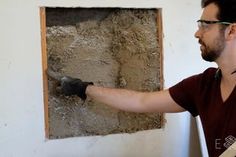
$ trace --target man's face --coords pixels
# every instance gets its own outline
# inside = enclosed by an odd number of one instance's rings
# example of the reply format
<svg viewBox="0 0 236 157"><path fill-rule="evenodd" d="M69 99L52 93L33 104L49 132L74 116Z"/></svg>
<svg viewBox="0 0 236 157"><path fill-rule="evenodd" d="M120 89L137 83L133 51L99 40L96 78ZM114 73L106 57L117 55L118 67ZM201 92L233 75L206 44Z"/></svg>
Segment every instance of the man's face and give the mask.
<svg viewBox="0 0 236 157"><path fill-rule="evenodd" d="M222 29L220 24L204 24L201 28L200 26L198 30L195 34L195 37L199 39L200 49L202 53L201 54L203 59L211 62L216 60L221 54L225 47L225 43L224 30ZM214 3L210 4L206 7L204 9L201 18L201 20L214 21L218 21L217 17L218 9L218 8Z"/></svg>

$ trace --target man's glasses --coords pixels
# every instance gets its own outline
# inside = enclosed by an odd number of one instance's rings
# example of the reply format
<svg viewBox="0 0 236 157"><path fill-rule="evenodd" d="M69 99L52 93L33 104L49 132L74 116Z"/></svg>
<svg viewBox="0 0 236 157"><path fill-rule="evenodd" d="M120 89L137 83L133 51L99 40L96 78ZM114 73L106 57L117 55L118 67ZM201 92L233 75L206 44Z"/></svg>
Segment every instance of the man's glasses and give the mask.
<svg viewBox="0 0 236 157"><path fill-rule="evenodd" d="M209 25L213 24L217 24L228 25L233 24L229 22L217 21L213 21L203 20L199 20L197 21L198 25L198 28L201 29L206 29L210 26Z"/></svg>

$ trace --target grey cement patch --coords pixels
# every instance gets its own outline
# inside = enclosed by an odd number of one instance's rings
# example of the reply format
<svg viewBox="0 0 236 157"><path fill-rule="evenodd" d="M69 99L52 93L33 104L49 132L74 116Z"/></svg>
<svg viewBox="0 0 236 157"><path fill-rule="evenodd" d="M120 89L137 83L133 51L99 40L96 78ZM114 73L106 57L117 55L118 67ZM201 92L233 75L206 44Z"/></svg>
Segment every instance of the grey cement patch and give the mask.
<svg viewBox="0 0 236 157"><path fill-rule="evenodd" d="M97 85L109 87L124 88L142 91L155 91L160 90L161 75L160 50L157 37L157 9L109 9L59 8L46 8L48 68L63 75L79 78L85 81L92 81ZM58 94L55 90L56 85L54 80L49 79L49 130L50 138L61 138L79 136L104 135L118 133L132 133L143 130L154 129L161 128L162 114L141 114L124 112L99 103L88 98L84 103L78 96L68 97Z"/></svg>

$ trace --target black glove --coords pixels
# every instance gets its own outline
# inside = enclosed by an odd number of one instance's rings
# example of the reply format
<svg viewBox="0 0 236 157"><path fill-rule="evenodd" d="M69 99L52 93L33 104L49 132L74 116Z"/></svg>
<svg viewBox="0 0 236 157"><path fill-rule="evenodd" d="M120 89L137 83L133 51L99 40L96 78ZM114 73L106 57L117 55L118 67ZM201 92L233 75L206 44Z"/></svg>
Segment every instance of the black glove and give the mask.
<svg viewBox="0 0 236 157"><path fill-rule="evenodd" d="M84 82L81 80L77 78L67 77L69 76L65 76L61 78L61 91L64 95L69 96L73 95L77 95L83 100L84 100L88 97L87 96L85 93L86 89L88 85L93 85L93 82Z"/></svg>

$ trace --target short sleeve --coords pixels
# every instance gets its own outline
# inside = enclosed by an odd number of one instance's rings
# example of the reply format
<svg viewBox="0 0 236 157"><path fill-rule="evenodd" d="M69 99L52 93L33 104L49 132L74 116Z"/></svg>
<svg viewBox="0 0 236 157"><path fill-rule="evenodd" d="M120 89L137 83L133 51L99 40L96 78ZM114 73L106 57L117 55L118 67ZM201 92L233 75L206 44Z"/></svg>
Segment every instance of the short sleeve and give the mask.
<svg viewBox="0 0 236 157"><path fill-rule="evenodd" d="M169 91L171 96L176 103L191 113L194 117L198 115L201 109L204 108L205 102L207 98L208 93L211 91L215 91L215 85L216 81L215 76L217 68L207 68L203 73L196 75L190 77L183 80L170 88Z"/></svg>
<svg viewBox="0 0 236 157"><path fill-rule="evenodd" d="M177 84L171 87L169 90L171 96L176 103L191 113L194 117L198 115L198 113L194 99L196 98L194 98L197 93L197 76L193 76L183 80Z"/></svg>

